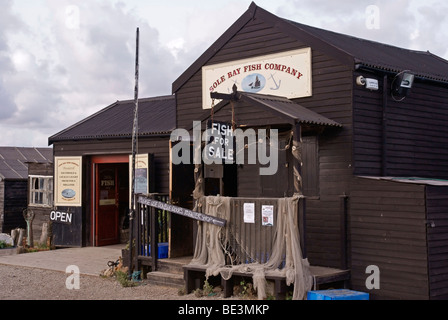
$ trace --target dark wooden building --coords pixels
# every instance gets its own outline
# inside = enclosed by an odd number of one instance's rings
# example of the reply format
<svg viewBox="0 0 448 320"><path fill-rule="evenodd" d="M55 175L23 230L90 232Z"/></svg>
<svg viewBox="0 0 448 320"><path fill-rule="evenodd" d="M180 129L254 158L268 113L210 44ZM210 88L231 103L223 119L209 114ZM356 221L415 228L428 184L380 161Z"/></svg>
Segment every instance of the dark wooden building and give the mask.
<svg viewBox="0 0 448 320"><path fill-rule="evenodd" d="M55 246L97 246L120 243L123 239L122 232L127 229L129 224L126 220L130 205L130 164L130 157L132 153L132 145L131 141L135 102L130 100L116 102L83 120L49 138L49 144L53 145L55 161L55 207L74 219L69 223L58 221L52 225L55 236ZM164 96L162 97L139 99L138 120L139 127L137 152L143 164L141 169L146 170L144 176L145 192L152 192L156 190L161 193L169 193L170 162L169 157L169 134L175 127L175 96ZM67 158L67 164L75 159L80 167L78 173L70 179L77 183L81 194L76 205L69 201L73 198L61 197L61 192L77 188L64 187L57 191L56 186L59 180L64 180L64 174L58 178L56 168L58 159L63 163ZM61 198L58 204L56 200L58 196Z"/></svg>
<svg viewBox="0 0 448 320"><path fill-rule="evenodd" d="M52 148L38 148L16 147L0 147L0 232L7 233L16 228L26 228L26 223L23 217L23 210L27 208L29 195L28 190L29 185L28 180L28 170L29 166L38 163L52 163L53 154Z"/></svg>
<svg viewBox="0 0 448 320"><path fill-rule="evenodd" d="M448 210L445 200L446 187L424 182L411 184L407 181L361 179L357 176L394 177L420 177L436 179L447 179L448 111L448 62L432 53L409 50L312 27L278 17L252 3L247 11L172 84L177 100L177 127L189 128L194 120L208 119L212 116L219 120L235 121L237 127L268 127L280 129L280 148L289 142L289 135L295 123L301 123L303 192L307 197L306 224L306 251L311 264L336 267L347 267L352 269L352 288L370 292L372 298L417 299L446 298L448 288L444 280L447 270L444 261L448 248L444 241L446 234L444 220ZM222 101L214 107L214 112L204 117L203 85L210 92L228 93L236 73L252 69L269 69L266 85L276 89L274 79L281 73L289 72L286 64L273 69L269 59L277 54L306 49L311 51L311 94L289 99L296 106L293 117L288 109L294 105L279 104L282 99L272 90L253 94L252 99L244 97L233 103ZM293 178L291 154L287 151L279 157L279 170L275 176L259 176L256 165L244 165L237 168L234 192L240 197L281 196L292 193ZM379 289L366 290L366 267L376 264L381 272ZM307 116L303 109L314 112L322 117L323 121L301 121L301 116ZM211 79L205 78L209 69L225 70L221 66L227 66L228 72ZM240 91L244 85L241 80L237 85Z"/></svg>
<svg viewBox="0 0 448 320"><path fill-rule="evenodd" d="M169 194L173 203L192 209L192 193L195 185L193 163L174 164L170 151L178 142L170 141L170 132L175 128L189 132L187 143L194 144L195 121L204 130L210 121L231 124L232 128L257 132L255 143L271 147L270 136L259 136L260 130L277 130L278 134L277 159L275 174L262 175L259 170L270 165L264 162L204 166L204 194L253 198L290 196L298 191L306 195L306 255L312 265L351 269L351 288L368 292L373 299L435 299L448 297L446 256L448 252L446 241L447 190L448 134L448 62L432 53L409 50L312 27L278 17L252 3L246 12L172 83L173 96L143 99L140 116L139 153L152 153L155 185L152 191ZM132 101L114 104L48 139L58 157L82 157L82 238L78 245L101 245L98 226L104 223L98 218L101 178L98 174L103 168L124 174L129 171L128 158L131 151ZM171 224L170 256L191 254L194 230L193 220L180 220ZM380 272L378 288L367 288L368 266L376 266ZM246 155L251 146L248 142L243 148Z"/></svg>

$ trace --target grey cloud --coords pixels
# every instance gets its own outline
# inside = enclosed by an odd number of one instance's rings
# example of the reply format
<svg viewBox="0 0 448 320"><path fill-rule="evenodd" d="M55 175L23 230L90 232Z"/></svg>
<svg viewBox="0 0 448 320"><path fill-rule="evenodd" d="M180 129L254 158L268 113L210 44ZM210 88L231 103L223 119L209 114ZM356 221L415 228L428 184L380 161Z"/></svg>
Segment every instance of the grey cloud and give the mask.
<svg viewBox="0 0 448 320"><path fill-rule="evenodd" d="M54 17L46 27L51 33L35 32L21 35L30 40L20 45L20 49L30 57L26 70L17 70L11 60L14 48L8 47L8 34L0 29L0 79L5 83L4 68L10 71L5 87L0 80L0 127L4 123L10 126L23 126L27 128L42 128L50 134L57 132L117 100L134 98L135 28L140 27L140 98L171 93L171 84L181 69L168 49L159 43L159 36L157 30L153 28L134 11L127 11L124 3L55 0L48 0L45 7ZM25 30L28 26L10 13L8 18L12 25L20 23ZM0 25L8 23L1 21L6 15L4 10L0 15ZM77 9L78 17L66 8Z"/></svg>

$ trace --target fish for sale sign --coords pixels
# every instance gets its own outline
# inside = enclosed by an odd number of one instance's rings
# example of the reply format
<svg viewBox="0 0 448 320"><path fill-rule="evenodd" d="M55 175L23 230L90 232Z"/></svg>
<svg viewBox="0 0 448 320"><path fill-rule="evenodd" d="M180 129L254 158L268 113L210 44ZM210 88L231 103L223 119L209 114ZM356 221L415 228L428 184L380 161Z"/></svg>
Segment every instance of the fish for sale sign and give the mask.
<svg viewBox="0 0 448 320"><path fill-rule="evenodd" d="M204 153L203 159L206 164L231 164L235 162L234 141L234 134L232 126L230 123L209 120L207 123L206 140L206 145L203 151Z"/></svg>
<svg viewBox="0 0 448 320"><path fill-rule="evenodd" d="M289 51L276 54L262 56L218 64L206 66L202 68L203 109L211 109L212 101L210 94L212 92L227 93L232 93L232 88L235 83L239 91L265 94L295 98L312 96L311 68L311 48L304 48L297 50Z"/></svg>

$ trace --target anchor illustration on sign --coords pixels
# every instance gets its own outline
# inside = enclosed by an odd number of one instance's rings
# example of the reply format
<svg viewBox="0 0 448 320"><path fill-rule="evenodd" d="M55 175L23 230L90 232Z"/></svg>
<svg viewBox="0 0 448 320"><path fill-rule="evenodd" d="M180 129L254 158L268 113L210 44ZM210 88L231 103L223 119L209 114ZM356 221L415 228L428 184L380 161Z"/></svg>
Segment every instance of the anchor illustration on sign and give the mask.
<svg viewBox="0 0 448 320"><path fill-rule="evenodd" d="M270 78L267 79L272 79L275 85L275 87L272 87L269 89L273 90L277 90L279 89L281 84L281 80L280 79L278 85L276 81L274 78L274 75L276 74L271 74Z"/></svg>

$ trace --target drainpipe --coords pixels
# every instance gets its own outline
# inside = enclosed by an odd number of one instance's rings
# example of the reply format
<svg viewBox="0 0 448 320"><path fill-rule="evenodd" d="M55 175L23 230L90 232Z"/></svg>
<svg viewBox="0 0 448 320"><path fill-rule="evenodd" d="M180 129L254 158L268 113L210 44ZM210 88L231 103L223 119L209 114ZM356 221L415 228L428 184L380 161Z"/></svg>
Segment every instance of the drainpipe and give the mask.
<svg viewBox="0 0 448 320"><path fill-rule="evenodd" d="M387 106L388 88L388 84L387 75L383 75L383 85L382 118L382 176L387 176Z"/></svg>

